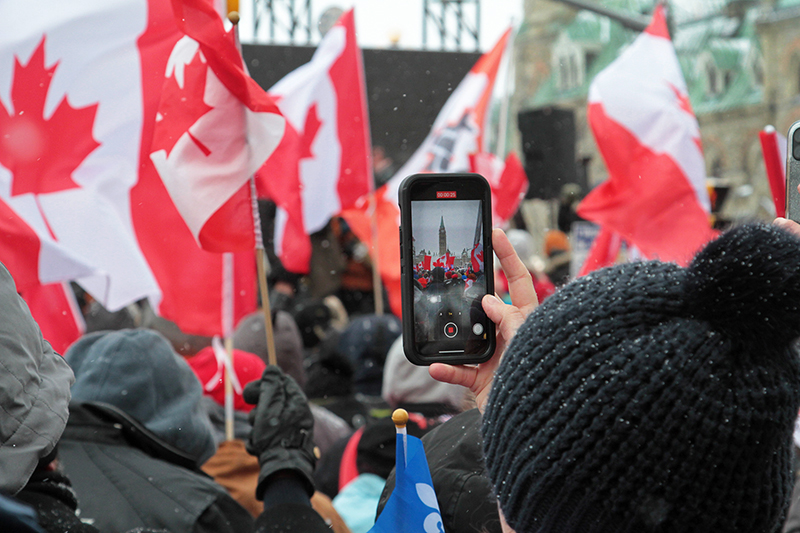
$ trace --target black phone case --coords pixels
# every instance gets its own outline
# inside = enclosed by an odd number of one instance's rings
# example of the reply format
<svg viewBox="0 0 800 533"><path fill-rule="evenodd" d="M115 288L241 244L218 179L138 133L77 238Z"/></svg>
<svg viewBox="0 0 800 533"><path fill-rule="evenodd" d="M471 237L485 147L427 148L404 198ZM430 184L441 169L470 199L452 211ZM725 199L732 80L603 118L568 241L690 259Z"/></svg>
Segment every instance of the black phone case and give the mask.
<svg viewBox="0 0 800 533"><path fill-rule="evenodd" d="M453 364L476 364L484 362L491 358L496 348L496 334L494 322L487 320L487 345L485 351L476 355L459 355L449 356L420 354L415 348L413 293L412 234L406 229L411 227L411 187L417 184L457 183L461 186L471 183L480 191L483 202L483 229L484 265L487 294L494 294L493 250L491 239L492 224L491 213L491 189L485 178L478 174L464 173L442 174L425 173L412 175L404 179L399 188L399 203L401 214L400 238L402 311L403 343L404 352L408 360L416 365L425 366L438 362Z"/></svg>
<svg viewBox="0 0 800 533"><path fill-rule="evenodd" d="M786 186L786 217L800 223L800 193L798 193L798 186L800 183L800 157L795 157L795 155L800 156L800 121L796 121L791 126L788 132L787 137Z"/></svg>

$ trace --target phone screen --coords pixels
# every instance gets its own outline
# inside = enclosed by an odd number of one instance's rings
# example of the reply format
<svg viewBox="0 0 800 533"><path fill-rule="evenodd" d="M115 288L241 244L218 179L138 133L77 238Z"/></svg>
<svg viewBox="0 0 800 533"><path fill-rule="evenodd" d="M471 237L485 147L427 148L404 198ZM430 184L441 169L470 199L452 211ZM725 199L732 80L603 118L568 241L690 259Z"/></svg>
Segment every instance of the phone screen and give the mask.
<svg viewBox="0 0 800 533"><path fill-rule="evenodd" d="M411 200L411 249L412 253L414 342L418 353L423 355L462 356L481 353L486 348L488 320L481 305L482 298L487 292L487 284L484 252L483 199L456 199L456 192L438 191L437 199Z"/></svg>

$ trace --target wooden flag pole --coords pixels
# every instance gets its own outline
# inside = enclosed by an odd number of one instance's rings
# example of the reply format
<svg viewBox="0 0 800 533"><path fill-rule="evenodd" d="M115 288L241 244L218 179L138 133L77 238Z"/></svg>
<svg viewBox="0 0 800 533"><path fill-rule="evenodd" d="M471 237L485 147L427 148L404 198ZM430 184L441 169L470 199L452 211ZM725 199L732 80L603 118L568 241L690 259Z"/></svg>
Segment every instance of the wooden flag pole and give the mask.
<svg viewBox="0 0 800 533"><path fill-rule="evenodd" d="M222 308L221 312L222 318L222 332L224 341L225 353L229 363L229 370L234 369L233 340L233 326L234 316L233 312L234 302L233 274L234 266L234 258L232 253L223 253L221 258L223 265L222 271L223 281ZM225 429L226 440L230 441L234 439L233 387L232 378L228 369L224 369L224 395Z"/></svg>
<svg viewBox="0 0 800 533"><path fill-rule="evenodd" d="M250 178L251 191L251 197L254 223L255 245L255 249L259 290L261 297L262 307L265 325L265 332L267 345L268 365L277 365L277 357L274 339L274 335L266 276L267 277L263 237L261 229L260 213L258 209L257 194L254 176Z"/></svg>
<svg viewBox="0 0 800 533"><path fill-rule="evenodd" d="M373 190L370 195L370 218L372 237L372 246L373 250L372 261L373 287L374 291L375 310L375 314L380 316L384 314L384 307L383 294L380 273L380 259L377 220L377 205L376 192Z"/></svg>

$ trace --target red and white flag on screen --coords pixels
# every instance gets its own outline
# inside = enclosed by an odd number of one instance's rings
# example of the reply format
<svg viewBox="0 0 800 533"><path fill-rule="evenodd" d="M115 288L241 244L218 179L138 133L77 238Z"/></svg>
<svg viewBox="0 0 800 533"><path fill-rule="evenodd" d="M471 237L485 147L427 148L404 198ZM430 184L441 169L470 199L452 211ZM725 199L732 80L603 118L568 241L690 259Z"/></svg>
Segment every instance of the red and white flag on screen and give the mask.
<svg viewBox="0 0 800 533"><path fill-rule="evenodd" d="M173 201L200 246L208 251L223 252L251 250L255 248L253 211L249 180L275 149L283 136L285 122L273 101L245 71L242 58L235 41L235 28L225 32L222 19L208 0L172 0L178 26L186 35L175 44L167 64L164 85L156 121L151 158Z"/></svg>
<svg viewBox="0 0 800 533"><path fill-rule="evenodd" d="M471 268L473 272L477 273L483 271L484 265L484 258L483 245L479 242L474 245L471 251Z"/></svg>
<svg viewBox="0 0 800 533"><path fill-rule="evenodd" d="M354 206L357 200L371 190L373 181L370 160L370 143L365 84L361 51L357 45L353 9L342 16L321 41L310 62L290 73L269 90L287 121L287 132L278 148L257 174L259 196L273 200L277 205L275 239L276 252L287 270L297 273L308 273L311 253L310 235L322 229L334 215Z"/></svg>
<svg viewBox="0 0 800 533"><path fill-rule="evenodd" d="M403 179L409 175L422 172L472 172L471 156L482 152L487 108L491 99L497 74L511 34L510 28L501 37L492 49L481 57L449 98L435 120L431 131L414 154L386 184L375 192L374 202L378 224L378 234L381 276L388 294L392 311L400 317L401 312L399 247L393 244L399 241L399 225L398 188ZM372 243L368 209L370 203L365 200L359 208L347 211L342 214L360 240L366 243Z"/></svg>
<svg viewBox="0 0 800 533"><path fill-rule="evenodd" d="M686 264L700 247L715 236L709 218L710 206L698 123L689 102L686 84L668 32L663 7L658 5L649 26L618 58L596 76L589 89L588 120L609 172L609 179L591 191L577 208L580 215L619 235L631 245L636 246L645 257Z"/></svg>
<svg viewBox="0 0 800 533"><path fill-rule="evenodd" d="M33 0L23 3L5 2L0 27L0 202L5 236L0 241L0 260L7 264L22 290L35 284L76 279L94 298L113 311L145 296L159 297L158 286L138 246L130 214L129 189L137 182L139 136L142 126L141 76L137 40L145 29L148 21L147 3L128 0L88 0L76 3L47 0ZM25 245L17 249L18 240L7 235L22 235Z"/></svg>

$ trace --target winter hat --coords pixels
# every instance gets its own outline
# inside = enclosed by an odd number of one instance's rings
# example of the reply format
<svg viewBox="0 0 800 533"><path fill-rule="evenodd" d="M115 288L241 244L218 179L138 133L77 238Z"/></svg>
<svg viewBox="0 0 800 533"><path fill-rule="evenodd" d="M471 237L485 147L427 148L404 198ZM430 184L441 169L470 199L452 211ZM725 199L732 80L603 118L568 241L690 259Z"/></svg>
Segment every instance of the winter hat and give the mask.
<svg viewBox="0 0 800 533"><path fill-rule="evenodd" d="M189 365L203 386L204 393L220 405L225 406L225 395L224 378L226 371L219 363L212 347L207 347L188 359ZM260 379L262 375L266 365L257 355L240 350L233 349L233 368L237 379L242 388L249 383ZM234 389L233 398L233 406L236 411L250 412L255 405L245 402L241 393Z"/></svg>
<svg viewBox="0 0 800 533"><path fill-rule="evenodd" d="M291 314L285 311L278 311L273 314L273 331L277 362L282 371L293 378L302 388L307 380L303 364L303 341L297 325ZM265 324L263 311L256 311L244 317L237 326L234 335L234 347L258 355L266 364L268 361L268 354L265 330Z"/></svg>
<svg viewBox="0 0 800 533"><path fill-rule="evenodd" d="M202 464L215 453L216 449L210 422L201 402L203 394L200 382L184 359L175 353L168 341L159 333L146 329L129 329L109 332L97 332L84 336L72 345L64 356L74 372L76 380L72 388L72 398L79 402L99 402L113 405L138 421L164 441L191 456L198 464Z"/></svg>
<svg viewBox="0 0 800 533"><path fill-rule="evenodd" d="M382 398L393 408L408 404L418 404L435 403L447 405L452 409L460 411L464 403L467 389L459 385L450 384L434 380L428 372L428 367L415 365L408 361L403 350L402 335L395 340L390 348L385 361L382 388Z"/></svg>
<svg viewBox="0 0 800 533"><path fill-rule="evenodd" d="M800 363L792 342L800 332L800 240L775 226L749 225L730 230L701 251L688 268L654 261L628 264L600 270L563 287L532 313L516 334L498 369L486 408L482 431L487 469L508 524L518 532L681 532L735 531L774 532L780 529L792 489L792 430L800 405Z"/></svg>
<svg viewBox="0 0 800 533"><path fill-rule="evenodd" d="M2 414L0 421L0 492L13 495L25 486L40 460L51 454L61 436L68 418L68 406L73 375L69 367L44 338L26 304L18 294L14 281L7 269L0 263L0 308L2 315L0 322L0 348L2 367L0 374L0 407Z"/></svg>
<svg viewBox="0 0 800 533"><path fill-rule="evenodd" d="M380 396L385 359L390 347L401 333L401 322L396 316L387 314L381 315L368 314L355 317L339 337L338 350L348 358L354 369L354 383L356 392L373 396Z"/></svg>

